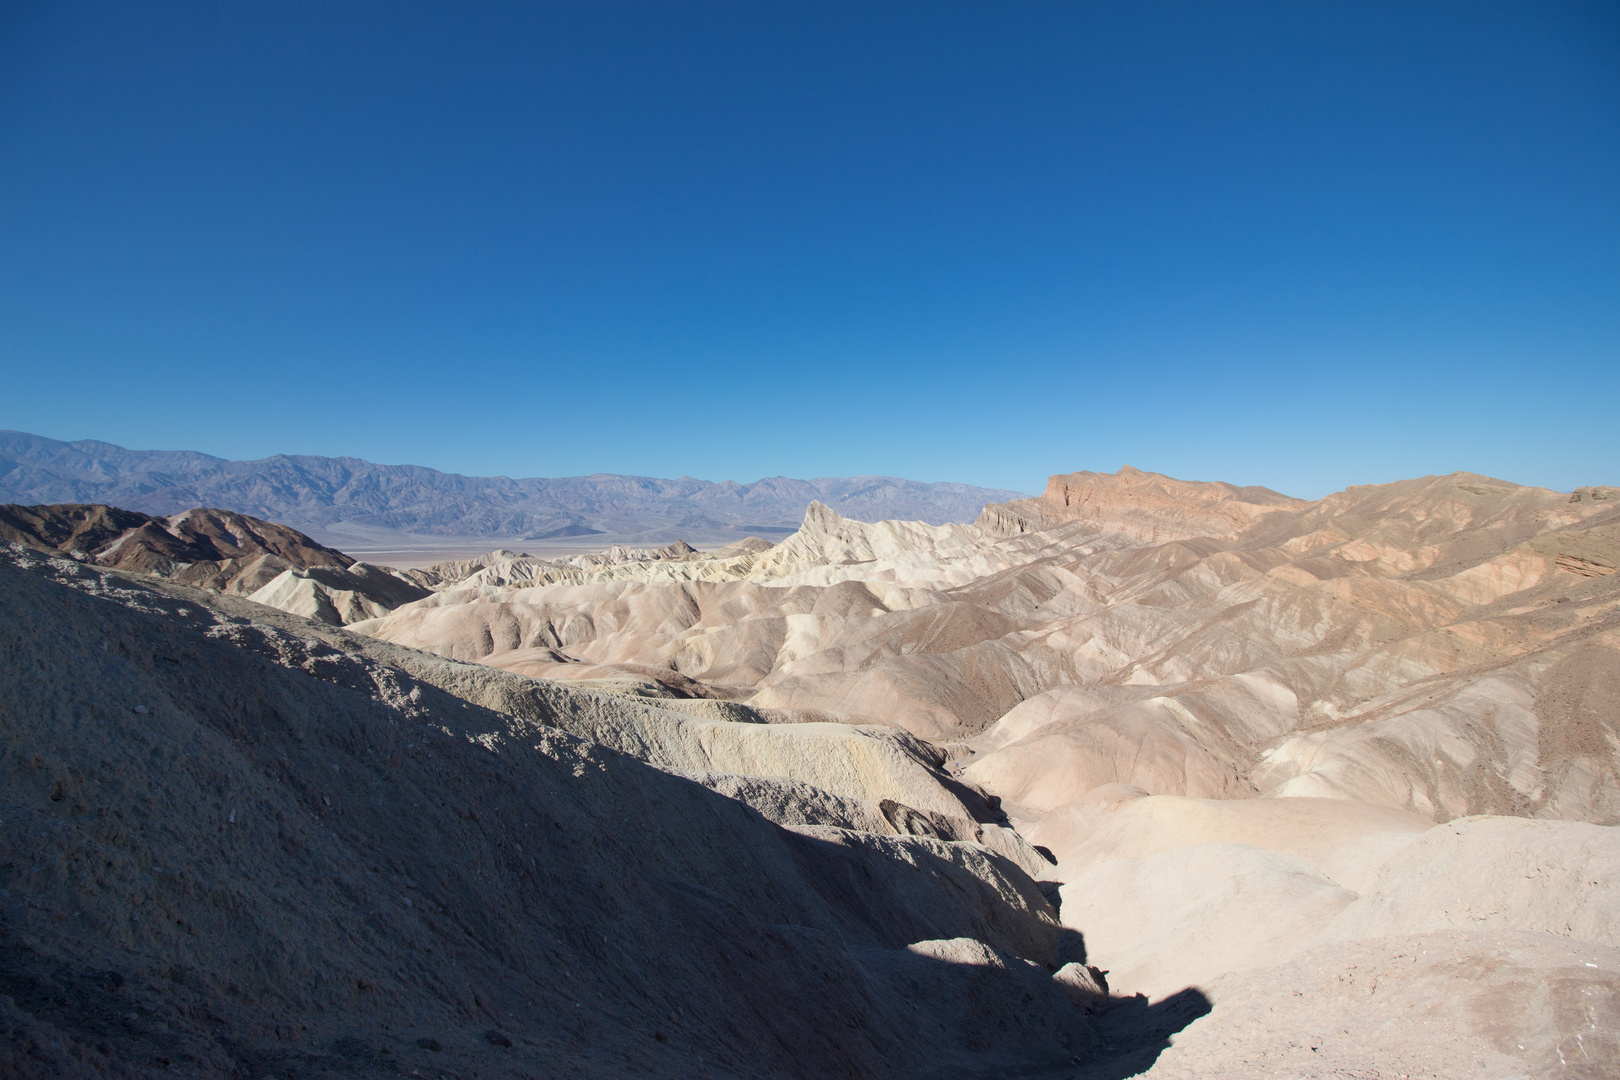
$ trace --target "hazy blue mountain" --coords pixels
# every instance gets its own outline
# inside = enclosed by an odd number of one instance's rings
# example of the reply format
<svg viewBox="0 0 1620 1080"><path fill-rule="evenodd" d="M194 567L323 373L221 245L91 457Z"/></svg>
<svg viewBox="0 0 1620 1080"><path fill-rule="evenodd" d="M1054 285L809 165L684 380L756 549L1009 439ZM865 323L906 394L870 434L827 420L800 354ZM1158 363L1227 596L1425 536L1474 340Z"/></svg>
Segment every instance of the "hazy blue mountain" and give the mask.
<svg viewBox="0 0 1620 1080"><path fill-rule="evenodd" d="M926 483L879 476L801 480L775 476L748 484L601 474L566 478L471 477L410 465L381 465L356 458L278 455L255 461L234 461L190 451L137 451L94 440L64 442L22 432L0 430L0 503L104 503L151 514L171 514L199 506L224 509L318 531L346 525L421 534L537 538L637 532L664 527L697 532L774 535L796 528L811 500L818 500L846 516L862 520L905 519L937 523L973 521L984 504L1022 497L1020 493L953 483Z"/></svg>

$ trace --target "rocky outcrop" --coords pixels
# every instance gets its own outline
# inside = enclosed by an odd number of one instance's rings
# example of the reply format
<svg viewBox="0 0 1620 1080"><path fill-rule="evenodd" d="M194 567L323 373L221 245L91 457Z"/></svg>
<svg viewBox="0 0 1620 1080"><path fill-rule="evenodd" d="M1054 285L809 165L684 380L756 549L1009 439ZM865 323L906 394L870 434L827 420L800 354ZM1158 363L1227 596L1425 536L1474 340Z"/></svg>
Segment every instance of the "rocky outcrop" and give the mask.
<svg viewBox="0 0 1620 1080"><path fill-rule="evenodd" d="M1183 481L1126 466L1114 474L1083 472L1052 476L1041 497L986 506L977 524L992 535L1008 536L1045 529L1069 521L1085 523L1099 532L1123 535L1142 543L1159 543L1205 536L1232 536L1247 530L1268 513L1300 509L1306 504L1262 487L1238 487L1228 484Z"/></svg>

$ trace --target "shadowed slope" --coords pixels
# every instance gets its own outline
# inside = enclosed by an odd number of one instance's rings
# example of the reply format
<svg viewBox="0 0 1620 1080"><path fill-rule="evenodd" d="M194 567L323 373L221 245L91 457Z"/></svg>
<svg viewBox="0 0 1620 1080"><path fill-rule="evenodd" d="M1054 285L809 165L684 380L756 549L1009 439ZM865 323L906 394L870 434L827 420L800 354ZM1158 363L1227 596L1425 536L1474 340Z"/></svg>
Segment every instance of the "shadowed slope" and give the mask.
<svg viewBox="0 0 1620 1080"><path fill-rule="evenodd" d="M940 1075L1069 1061L1090 1039L1082 1017L1047 973L1056 963L1056 922L1029 878L979 845L817 826L785 831L738 801L561 730L477 706L376 657L407 654L222 596L141 583L11 548L0 568L0 722L6 730L0 779L5 851L0 863L0 977L3 1068L21 1075L251 1074L370 1075L446 1068L464 1077L528 1074L710 1076ZM417 654L413 665L455 686L460 665ZM471 668L469 684L498 688L515 677Z"/></svg>

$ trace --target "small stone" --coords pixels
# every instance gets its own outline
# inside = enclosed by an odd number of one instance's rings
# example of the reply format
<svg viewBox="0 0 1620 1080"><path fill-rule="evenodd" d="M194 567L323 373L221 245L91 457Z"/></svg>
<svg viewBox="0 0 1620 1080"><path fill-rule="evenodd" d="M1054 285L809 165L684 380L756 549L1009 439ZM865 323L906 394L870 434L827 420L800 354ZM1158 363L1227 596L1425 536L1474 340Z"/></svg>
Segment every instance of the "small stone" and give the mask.
<svg viewBox="0 0 1620 1080"><path fill-rule="evenodd" d="M492 1045L508 1048L512 1046L512 1041L507 1035L496 1029L488 1029L484 1034L485 1039Z"/></svg>

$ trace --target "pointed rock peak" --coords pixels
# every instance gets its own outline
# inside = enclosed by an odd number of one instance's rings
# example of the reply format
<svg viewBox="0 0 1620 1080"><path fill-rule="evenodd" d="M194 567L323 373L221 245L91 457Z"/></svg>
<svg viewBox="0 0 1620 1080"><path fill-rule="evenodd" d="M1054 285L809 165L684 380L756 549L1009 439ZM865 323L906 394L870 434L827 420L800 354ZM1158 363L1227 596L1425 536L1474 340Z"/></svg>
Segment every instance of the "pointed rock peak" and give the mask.
<svg viewBox="0 0 1620 1080"><path fill-rule="evenodd" d="M839 513L817 500L812 500L807 507L801 530L820 530L824 531L835 527L845 520Z"/></svg>

